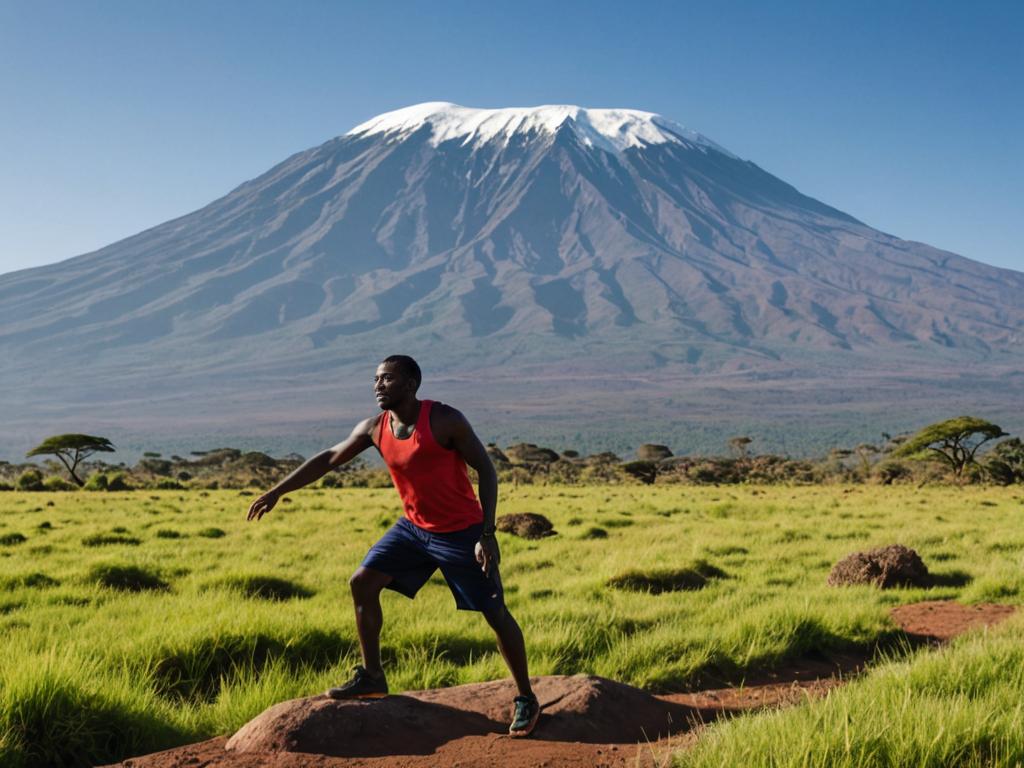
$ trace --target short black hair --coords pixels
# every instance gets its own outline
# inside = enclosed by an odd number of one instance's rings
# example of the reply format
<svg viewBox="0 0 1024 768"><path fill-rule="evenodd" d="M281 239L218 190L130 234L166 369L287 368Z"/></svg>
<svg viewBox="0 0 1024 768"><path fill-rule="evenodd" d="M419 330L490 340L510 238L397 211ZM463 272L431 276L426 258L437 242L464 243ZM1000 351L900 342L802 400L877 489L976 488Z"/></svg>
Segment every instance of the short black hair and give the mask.
<svg viewBox="0 0 1024 768"><path fill-rule="evenodd" d="M417 388L421 385L422 379L421 369L417 363L412 357L405 355L390 355L380 362L383 364L393 364L399 368L403 375L416 381Z"/></svg>

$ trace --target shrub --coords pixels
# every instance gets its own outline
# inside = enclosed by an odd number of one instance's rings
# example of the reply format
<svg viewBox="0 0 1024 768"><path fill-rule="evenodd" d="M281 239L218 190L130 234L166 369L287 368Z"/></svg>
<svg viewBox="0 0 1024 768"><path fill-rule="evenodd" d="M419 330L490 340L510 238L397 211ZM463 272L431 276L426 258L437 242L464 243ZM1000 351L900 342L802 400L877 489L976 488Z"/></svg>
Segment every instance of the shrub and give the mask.
<svg viewBox="0 0 1024 768"><path fill-rule="evenodd" d="M27 469L16 479L16 488L21 491L40 491L44 490L43 479L42 473L38 470L34 469Z"/></svg>
<svg viewBox="0 0 1024 768"><path fill-rule="evenodd" d="M24 543L27 539L23 534L16 532L9 533L0 535L0 546L9 546Z"/></svg>
<svg viewBox="0 0 1024 768"><path fill-rule="evenodd" d="M90 476L86 481L83 487L84 490L91 491L106 491L108 488L108 479L106 475L100 471Z"/></svg>
<svg viewBox="0 0 1024 768"><path fill-rule="evenodd" d="M587 529L580 537L584 539L605 539L608 537L608 533L604 528L594 526Z"/></svg>
<svg viewBox="0 0 1024 768"><path fill-rule="evenodd" d="M179 531L171 529L160 529L155 532L155 537L163 539L178 539L182 538L182 534Z"/></svg>
<svg viewBox="0 0 1024 768"><path fill-rule="evenodd" d="M880 463L875 467L874 476L877 481L883 485L889 485L903 481L913 480L914 474L913 468L903 461L894 459Z"/></svg>
<svg viewBox="0 0 1024 768"><path fill-rule="evenodd" d="M113 590L134 592L167 590L170 586L155 573L133 565L100 564L93 567L89 573L89 579L99 585Z"/></svg>
<svg viewBox="0 0 1024 768"><path fill-rule="evenodd" d="M77 486L61 477L57 476L49 476L43 481L43 485L46 491L68 491L77 490Z"/></svg>
<svg viewBox="0 0 1024 768"><path fill-rule="evenodd" d="M107 491L121 491L132 490L132 487L128 483L123 473L117 473L107 477Z"/></svg>
<svg viewBox="0 0 1024 768"><path fill-rule="evenodd" d="M637 459L647 461L657 461L674 456L672 452L667 446L658 444L643 444L637 450Z"/></svg>
<svg viewBox="0 0 1024 768"><path fill-rule="evenodd" d="M156 482L153 487L156 489L165 490L180 490L184 488L182 484L175 480L168 478L162 478Z"/></svg>
<svg viewBox="0 0 1024 768"><path fill-rule="evenodd" d="M209 538L220 538L225 536L227 534L222 529L215 527L208 527L197 532L198 536Z"/></svg>

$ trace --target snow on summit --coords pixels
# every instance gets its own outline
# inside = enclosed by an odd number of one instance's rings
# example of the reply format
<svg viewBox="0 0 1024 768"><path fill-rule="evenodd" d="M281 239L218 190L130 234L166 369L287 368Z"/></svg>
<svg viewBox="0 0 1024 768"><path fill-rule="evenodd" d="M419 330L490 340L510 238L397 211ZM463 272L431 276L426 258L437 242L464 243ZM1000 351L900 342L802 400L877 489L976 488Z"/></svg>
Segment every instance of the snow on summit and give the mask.
<svg viewBox="0 0 1024 768"><path fill-rule="evenodd" d="M624 109L588 109L572 105L550 105L524 108L476 109L445 102L428 102L381 114L353 128L347 135L405 135L429 125L432 131L431 143L435 146L444 142L461 139L463 144L488 142L495 139L506 140L516 133L542 132L552 134L568 120L572 121L575 131L584 144L615 152L634 147L665 143L683 144L730 154L720 146L696 132L654 113Z"/></svg>

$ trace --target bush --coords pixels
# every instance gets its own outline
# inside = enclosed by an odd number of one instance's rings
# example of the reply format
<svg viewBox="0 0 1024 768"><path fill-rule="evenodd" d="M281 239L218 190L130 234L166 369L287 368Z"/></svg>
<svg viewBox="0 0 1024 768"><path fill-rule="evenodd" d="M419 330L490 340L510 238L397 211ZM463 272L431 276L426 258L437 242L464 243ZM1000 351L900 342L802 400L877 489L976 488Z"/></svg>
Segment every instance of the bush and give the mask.
<svg viewBox="0 0 1024 768"><path fill-rule="evenodd" d="M893 459L881 463L876 466L874 472L874 477L880 484L887 485L913 480L914 475L913 468L903 461Z"/></svg>
<svg viewBox="0 0 1024 768"><path fill-rule="evenodd" d="M177 481L169 478L162 478L154 484L153 488L163 490L181 490L185 487Z"/></svg>
<svg viewBox="0 0 1024 768"><path fill-rule="evenodd" d="M27 469L16 479L16 488L21 491L40 491L44 490L43 479L42 473L38 470L34 469Z"/></svg>
<svg viewBox="0 0 1024 768"><path fill-rule="evenodd" d="M128 483L123 473L117 473L107 477L107 491L121 491L132 490L132 487Z"/></svg>
<svg viewBox="0 0 1024 768"><path fill-rule="evenodd" d="M24 543L27 539L23 534L16 532L9 533L0 535L0 546L10 546Z"/></svg>
<svg viewBox="0 0 1024 768"><path fill-rule="evenodd" d="M70 491L77 490L78 486L58 476L48 476L43 482L44 488L49 491Z"/></svg>
<svg viewBox="0 0 1024 768"><path fill-rule="evenodd" d="M108 487L108 481L107 477L104 473L98 472L90 476L86 481L83 487L84 490L91 491L106 491Z"/></svg>
<svg viewBox="0 0 1024 768"><path fill-rule="evenodd" d="M225 536L227 534L222 529L214 527L210 527L198 531L196 535L207 538L220 538Z"/></svg>

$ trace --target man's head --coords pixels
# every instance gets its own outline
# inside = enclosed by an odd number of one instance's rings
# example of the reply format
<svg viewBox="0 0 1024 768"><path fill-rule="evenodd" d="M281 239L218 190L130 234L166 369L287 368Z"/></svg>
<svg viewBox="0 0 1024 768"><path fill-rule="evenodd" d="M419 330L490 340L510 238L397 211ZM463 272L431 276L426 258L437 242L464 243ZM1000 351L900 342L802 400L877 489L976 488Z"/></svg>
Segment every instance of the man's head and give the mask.
<svg viewBox="0 0 1024 768"><path fill-rule="evenodd" d="M422 380L421 370L414 359L405 355L391 355L383 360L377 368L374 381L374 389L378 404L382 410L392 409L408 398L414 398Z"/></svg>

